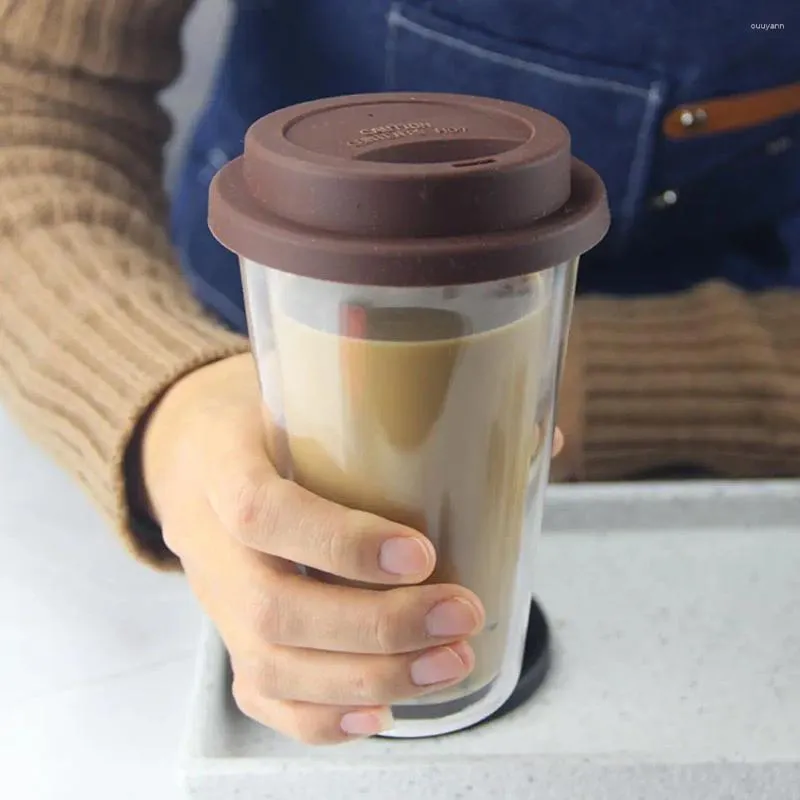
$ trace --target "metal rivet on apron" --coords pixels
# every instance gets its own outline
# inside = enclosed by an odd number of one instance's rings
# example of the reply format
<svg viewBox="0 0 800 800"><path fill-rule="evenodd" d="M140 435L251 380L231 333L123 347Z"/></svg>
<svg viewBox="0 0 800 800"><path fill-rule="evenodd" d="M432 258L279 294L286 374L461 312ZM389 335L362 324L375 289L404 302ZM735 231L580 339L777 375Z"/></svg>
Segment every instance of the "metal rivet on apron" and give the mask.
<svg viewBox="0 0 800 800"><path fill-rule="evenodd" d="M769 142L765 148L766 154L772 156L779 155L790 149L793 143L792 138L788 136L782 136Z"/></svg>
<svg viewBox="0 0 800 800"><path fill-rule="evenodd" d="M670 189L663 192L653 199L653 206L657 209L664 209L675 205L678 200L678 193L674 190Z"/></svg>
<svg viewBox="0 0 800 800"><path fill-rule="evenodd" d="M702 108L697 108L693 109L685 109L681 111L679 118L681 125L685 128L693 128L702 126L707 122L708 116L706 110Z"/></svg>

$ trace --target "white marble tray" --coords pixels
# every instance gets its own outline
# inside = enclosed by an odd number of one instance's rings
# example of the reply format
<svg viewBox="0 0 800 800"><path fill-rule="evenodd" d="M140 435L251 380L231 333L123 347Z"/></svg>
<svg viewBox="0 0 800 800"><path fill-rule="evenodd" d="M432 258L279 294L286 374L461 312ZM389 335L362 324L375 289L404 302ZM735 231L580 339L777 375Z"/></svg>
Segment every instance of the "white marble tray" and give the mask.
<svg viewBox="0 0 800 800"><path fill-rule="evenodd" d="M205 800L279 800L379 798L383 800L640 800L798 800L800 796L800 482L702 483L557 487L551 490L543 538L535 565L538 593L551 620L557 652L548 682L530 703L506 719L472 731L435 740L362 742L331 749L306 749L244 719L229 700L227 665L222 645L209 628L202 649L183 766L188 795Z"/></svg>

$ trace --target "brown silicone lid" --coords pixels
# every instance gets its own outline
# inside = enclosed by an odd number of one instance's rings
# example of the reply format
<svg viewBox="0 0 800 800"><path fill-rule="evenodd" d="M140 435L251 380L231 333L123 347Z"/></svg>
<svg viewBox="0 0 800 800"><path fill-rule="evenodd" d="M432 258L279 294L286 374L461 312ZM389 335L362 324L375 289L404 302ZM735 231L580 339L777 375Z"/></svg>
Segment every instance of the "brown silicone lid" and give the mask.
<svg viewBox="0 0 800 800"><path fill-rule="evenodd" d="M326 280L373 285L418 286L474 283L510 277L548 268L588 251L604 237L610 221L604 185L593 170L571 157L569 132L560 122L546 114L518 104L473 97L438 94L378 94L329 99L296 106L273 113L253 125L246 136L244 155L224 166L211 184L209 226L221 243L244 258L287 272Z"/></svg>

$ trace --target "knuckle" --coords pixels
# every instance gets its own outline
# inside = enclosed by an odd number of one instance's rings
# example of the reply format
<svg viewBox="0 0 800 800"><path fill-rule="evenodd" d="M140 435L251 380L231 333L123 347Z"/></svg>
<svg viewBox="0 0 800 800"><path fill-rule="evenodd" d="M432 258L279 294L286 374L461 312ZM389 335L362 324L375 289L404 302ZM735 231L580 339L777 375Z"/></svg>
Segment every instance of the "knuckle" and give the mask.
<svg viewBox="0 0 800 800"><path fill-rule="evenodd" d="M329 712L323 709L307 709L303 711L292 709L289 713L285 732L300 743L312 746L319 746L336 743L344 737L336 732L336 727L329 718Z"/></svg>
<svg viewBox="0 0 800 800"><path fill-rule="evenodd" d="M339 548L339 557L348 561L352 566L365 574L370 575L374 574L378 568L377 542L372 534L372 527L365 521L368 517L364 512L347 509L340 513L339 517L335 522L338 534L336 543Z"/></svg>
<svg viewBox="0 0 800 800"><path fill-rule="evenodd" d="M341 687L345 690L342 694L348 696L358 703L365 703L370 702L375 689L372 675L366 672L357 671L353 671L348 677L349 686Z"/></svg>
<svg viewBox="0 0 800 800"><path fill-rule="evenodd" d="M279 524L284 517L286 508L295 506L298 502L298 496L302 491L298 485L290 480L276 477L268 482L262 501L262 514L264 519L268 524L275 525Z"/></svg>
<svg viewBox="0 0 800 800"><path fill-rule="evenodd" d="M260 481L253 475L246 475L240 481L233 494L233 523L238 534L247 541L252 540L262 526L268 504L267 500L269 493L267 485Z"/></svg>
<svg viewBox="0 0 800 800"><path fill-rule="evenodd" d="M396 671L387 671L381 674L375 679L371 702L380 705L391 705L403 699L408 693L406 686L408 682L400 679Z"/></svg>
<svg viewBox="0 0 800 800"><path fill-rule="evenodd" d="M346 531L342 529L331 519L321 520L318 536L320 551L324 553L325 560L332 572L339 574L343 572L352 572L352 567L357 556L358 546L351 537L346 535Z"/></svg>
<svg viewBox="0 0 800 800"><path fill-rule="evenodd" d="M280 696L283 684L282 676L275 659L266 654L254 667L253 683L259 697L264 698L275 698Z"/></svg>
<svg viewBox="0 0 800 800"><path fill-rule="evenodd" d="M235 699L241 709L243 703L250 709L263 707L264 701L275 699L279 694L282 683L280 672L276 661L268 650L244 660L240 658L234 669L234 678L232 690Z"/></svg>
<svg viewBox="0 0 800 800"><path fill-rule="evenodd" d="M383 598L384 602L375 617L373 637L376 643L378 652L385 655L390 655L403 652L410 640L410 626L408 622L408 616L403 607L397 602L391 602L392 593L387 592Z"/></svg>
<svg viewBox="0 0 800 800"><path fill-rule="evenodd" d="M345 536L346 530L341 523L342 511L334 504L314 496L294 483L288 482L280 488L282 506L294 508L293 524L304 541L312 545L318 559L330 568L350 561L349 546Z"/></svg>
<svg viewBox="0 0 800 800"><path fill-rule="evenodd" d="M283 600L280 593L273 588L260 592L257 599L250 605L250 626L257 634L260 640L269 643L279 643L282 639L282 635L284 627L284 619Z"/></svg>
<svg viewBox="0 0 800 800"><path fill-rule="evenodd" d="M303 549L310 557L312 553L315 565L334 574L351 576L358 561L361 542L352 532L346 521L347 513L335 504L311 494L294 482L283 480L274 484L271 500L275 519L280 514L282 524L291 526L297 542L303 542Z"/></svg>
<svg viewBox="0 0 800 800"><path fill-rule="evenodd" d="M351 684L349 694L355 698L359 704L367 704L390 705L401 698L403 682L399 673L398 665L394 659L389 659L385 661L376 663L362 672L354 673L350 679Z"/></svg>
<svg viewBox="0 0 800 800"><path fill-rule="evenodd" d="M283 479L274 479L264 480L263 475L247 475L240 482L233 495L233 524L240 539L246 544L254 545L258 549L264 549L275 531L279 530L285 519L285 508L292 503L295 485Z"/></svg>

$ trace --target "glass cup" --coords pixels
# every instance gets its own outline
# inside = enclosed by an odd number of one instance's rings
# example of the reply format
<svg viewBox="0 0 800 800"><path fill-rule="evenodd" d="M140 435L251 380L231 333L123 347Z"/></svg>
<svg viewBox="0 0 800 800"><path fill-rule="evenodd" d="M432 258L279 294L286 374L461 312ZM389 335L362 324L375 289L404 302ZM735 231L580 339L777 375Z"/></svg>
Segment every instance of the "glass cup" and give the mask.
<svg viewBox="0 0 800 800"><path fill-rule="evenodd" d="M223 169L212 187L211 228L222 242L240 255L250 334L262 389L270 452L280 473L322 497L422 530L435 546L438 564L430 582L460 584L478 594L486 610L486 627L470 641L476 657L475 669L461 684L393 706L396 727L389 736L410 737L437 735L468 727L493 714L511 695L519 678L532 593L531 568L550 462L557 387L566 344L579 255L601 239L609 223L604 191L596 174L570 157L566 129L547 115L507 103L449 96L380 95L324 101L273 114L251 129L244 158ZM335 576L315 574L320 580L344 582Z"/></svg>

